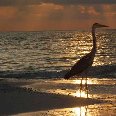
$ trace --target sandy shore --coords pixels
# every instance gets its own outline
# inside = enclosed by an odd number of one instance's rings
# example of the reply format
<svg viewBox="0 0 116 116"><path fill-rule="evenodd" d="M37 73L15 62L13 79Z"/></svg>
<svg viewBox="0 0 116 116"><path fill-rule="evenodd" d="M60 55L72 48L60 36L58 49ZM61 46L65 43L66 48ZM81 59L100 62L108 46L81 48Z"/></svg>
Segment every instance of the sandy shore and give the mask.
<svg viewBox="0 0 116 116"><path fill-rule="evenodd" d="M2 79L0 81L0 115L9 115L32 112L43 111L55 109L69 108L74 107L83 106L93 104L101 103L102 101L100 100L88 98L89 99L85 98L74 97L69 95L65 95L50 93L37 91L30 88L24 87L21 85L26 85L34 83L34 81L18 80L20 81L9 80L11 81Z"/></svg>

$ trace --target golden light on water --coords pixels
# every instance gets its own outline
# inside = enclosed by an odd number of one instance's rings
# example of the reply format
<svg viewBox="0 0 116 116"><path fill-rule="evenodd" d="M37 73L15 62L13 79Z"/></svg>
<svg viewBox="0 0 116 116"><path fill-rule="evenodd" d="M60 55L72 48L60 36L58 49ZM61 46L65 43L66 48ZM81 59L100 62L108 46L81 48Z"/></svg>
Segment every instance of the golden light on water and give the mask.
<svg viewBox="0 0 116 116"><path fill-rule="evenodd" d="M72 94L72 95L78 97L82 97L86 98L87 96L87 92L83 90L84 91L79 92L81 91L79 90L77 91L75 91L77 92Z"/></svg>
<svg viewBox="0 0 116 116"><path fill-rule="evenodd" d="M97 79L93 79L87 78L87 84L98 84L99 83ZM79 79L73 80L73 83L76 84L80 84L81 82L81 78ZM86 79L84 79L86 78L82 79L82 84L85 84L86 83Z"/></svg>
<svg viewBox="0 0 116 116"><path fill-rule="evenodd" d="M73 108L73 113L74 111L75 116L86 116L87 114L87 108L85 107L75 107L77 108ZM89 114L89 116L90 116L90 115Z"/></svg>

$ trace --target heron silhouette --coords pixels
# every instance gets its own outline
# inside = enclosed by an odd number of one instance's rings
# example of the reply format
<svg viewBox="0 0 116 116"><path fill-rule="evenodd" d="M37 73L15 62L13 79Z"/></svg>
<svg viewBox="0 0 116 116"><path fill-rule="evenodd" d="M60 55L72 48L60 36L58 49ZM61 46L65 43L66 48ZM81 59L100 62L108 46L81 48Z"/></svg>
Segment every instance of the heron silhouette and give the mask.
<svg viewBox="0 0 116 116"><path fill-rule="evenodd" d="M64 78L67 79L68 79L75 76L76 75L78 75L84 72L86 72L87 69L92 66L96 51L96 39L95 32L96 28L107 27L109 26L98 24L100 23L94 23L92 26L92 34L93 42L93 46L90 52L91 53L89 53L84 56L78 61L73 65L75 66L71 66L73 67L65 74ZM85 85L87 92L87 98L88 96L88 90L87 81L87 77L86 75L86 80ZM80 85L80 93L82 89L82 83L83 77L82 77Z"/></svg>

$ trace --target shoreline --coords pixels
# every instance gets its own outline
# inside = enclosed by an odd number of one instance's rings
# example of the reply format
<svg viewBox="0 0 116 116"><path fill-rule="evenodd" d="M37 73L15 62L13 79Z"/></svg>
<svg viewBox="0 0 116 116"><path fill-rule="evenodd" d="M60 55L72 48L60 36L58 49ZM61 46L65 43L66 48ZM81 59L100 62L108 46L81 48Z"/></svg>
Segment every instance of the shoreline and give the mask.
<svg viewBox="0 0 116 116"><path fill-rule="evenodd" d="M55 109L69 108L81 106L91 105L96 104L103 103L103 101L101 100L90 98L86 98L74 97L69 95L65 95L52 93L42 92L35 90L34 90L31 88L22 87L19 85L23 84L27 84L28 85L29 83L25 81L24 83L21 82L20 81L18 85L17 82L11 82L10 84L10 81L4 81L4 79L0 81L0 115L13 115L23 113L34 112L39 111L43 111Z"/></svg>

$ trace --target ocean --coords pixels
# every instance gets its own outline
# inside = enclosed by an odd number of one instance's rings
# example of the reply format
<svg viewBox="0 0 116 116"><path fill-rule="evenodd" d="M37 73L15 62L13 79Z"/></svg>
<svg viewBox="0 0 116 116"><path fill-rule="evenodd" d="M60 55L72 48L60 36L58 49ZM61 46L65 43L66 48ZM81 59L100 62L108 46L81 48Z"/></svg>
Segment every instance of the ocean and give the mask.
<svg viewBox="0 0 116 116"><path fill-rule="evenodd" d="M41 31L39 32L0 32L0 76L3 77L14 77L25 78L23 77L30 78L62 78L67 71L82 57L91 51L92 45L92 38L91 31ZM116 66L116 30L100 30L96 32L97 40L97 52L94 60L93 65L88 73L88 76L97 77L116 77L116 70L115 72Z"/></svg>

